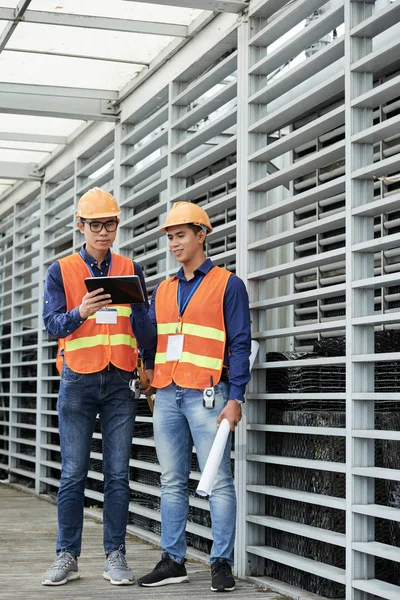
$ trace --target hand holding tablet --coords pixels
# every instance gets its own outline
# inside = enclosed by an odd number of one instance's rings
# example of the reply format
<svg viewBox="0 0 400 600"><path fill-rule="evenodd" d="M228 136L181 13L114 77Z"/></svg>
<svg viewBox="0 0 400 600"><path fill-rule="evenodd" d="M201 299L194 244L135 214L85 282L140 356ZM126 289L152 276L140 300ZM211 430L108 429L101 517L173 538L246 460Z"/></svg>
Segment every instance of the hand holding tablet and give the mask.
<svg viewBox="0 0 400 600"><path fill-rule="evenodd" d="M139 277L135 275L130 275L128 276L90 277L85 279L85 284L88 291L91 292L97 289L103 288L105 294L111 294L111 304L128 304L144 302L144 296Z"/></svg>

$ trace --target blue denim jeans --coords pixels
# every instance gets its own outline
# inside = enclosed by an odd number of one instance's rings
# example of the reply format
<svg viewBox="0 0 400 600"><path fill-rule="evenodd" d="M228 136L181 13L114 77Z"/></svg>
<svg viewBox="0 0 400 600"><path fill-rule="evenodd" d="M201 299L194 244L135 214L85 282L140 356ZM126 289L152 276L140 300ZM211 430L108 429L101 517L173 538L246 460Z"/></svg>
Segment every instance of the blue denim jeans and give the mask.
<svg viewBox="0 0 400 600"><path fill-rule="evenodd" d="M129 481L129 464L137 405L128 386L132 374L122 370L106 371L84 375L73 372L64 362L62 372L57 407L59 422L60 446L62 462L61 478L58 496L58 536L56 546L57 553L64 549L79 557L81 550L85 483L89 467L91 442L97 413L100 418L102 437L103 471L104 478L103 531L104 550L107 554L121 547L125 552L125 538L130 496Z"/></svg>
<svg viewBox="0 0 400 600"><path fill-rule="evenodd" d="M181 388L174 384L162 389L157 390L153 419L155 441L158 459L161 466L161 510L162 524L161 547L172 558L178 562L182 562L185 556L187 547L185 529L188 516L189 500L188 482L190 470L193 442L195 446L200 467L202 471L217 432L217 418L227 402L228 392L228 384L221 382L215 388L215 407L211 409L204 408L202 403L203 391ZM221 464L214 482L210 498L213 544L211 549L210 564L220 557L225 558L231 565L235 536L236 514L236 498L230 462L231 443L229 437Z"/></svg>

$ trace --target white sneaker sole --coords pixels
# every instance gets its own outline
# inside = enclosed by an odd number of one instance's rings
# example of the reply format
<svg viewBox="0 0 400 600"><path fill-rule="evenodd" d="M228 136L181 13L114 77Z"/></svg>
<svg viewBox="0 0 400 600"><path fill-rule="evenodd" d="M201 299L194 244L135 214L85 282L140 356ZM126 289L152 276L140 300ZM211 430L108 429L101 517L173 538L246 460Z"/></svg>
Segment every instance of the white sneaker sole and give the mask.
<svg viewBox="0 0 400 600"><path fill-rule="evenodd" d="M109 581L113 585L133 585L135 582L134 578L133 580L124 579L117 581L112 579L109 573L105 571L103 573L103 578Z"/></svg>
<svg viewBox="0 0 400 600"><path fill-rule="evenodd" d="M186 576L177 577L165 579L158 582L150 583L139 583L140 586L145 587L157 587L171 584L188 583L189 581L187 574Z"/></svg>
<svg viewBox="0 0 400 600"><path fill-rule="evenodd" d="M78 572L70 572L64 580L54 582L54 581L48 579L44 580L42 580L42 585L55 586L67 584L70 581L75 580L80 578L80 573Z"/></svg>
<svg viewBox="0 0 400 600"><path fill-rule="evenodd" d="M210 588L212 592L226 592L235 591L236 587L235 586L228 588L223 588L221 587L215 588L211 586L211 588Z"/></svg>

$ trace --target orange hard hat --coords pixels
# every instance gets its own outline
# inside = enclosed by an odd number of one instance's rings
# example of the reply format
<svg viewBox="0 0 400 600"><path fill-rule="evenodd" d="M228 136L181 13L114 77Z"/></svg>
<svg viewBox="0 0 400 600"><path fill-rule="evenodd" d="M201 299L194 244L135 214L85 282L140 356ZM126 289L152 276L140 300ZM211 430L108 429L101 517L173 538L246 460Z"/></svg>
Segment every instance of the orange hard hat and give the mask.
<svg viewBox="0 0 400 600"><path fill-rule="evenodd" d="M163 226L158 229L165 232L167 228L173 226L187 224L194 224L198 226L203 226L207 228L207 233L211 233L213 230L208 216L205 210L196 204L184 201L174 203L167 216L166 221Z"/></svg>
<svg viewBox="0 0 400 600"><path fill-rule="evenodd" d="M85 194L83 194L78 202L76 216L78 218L87 218L89 219L118 216L120 212L117 202L111 193L99 187L90 188Z"/></svg>

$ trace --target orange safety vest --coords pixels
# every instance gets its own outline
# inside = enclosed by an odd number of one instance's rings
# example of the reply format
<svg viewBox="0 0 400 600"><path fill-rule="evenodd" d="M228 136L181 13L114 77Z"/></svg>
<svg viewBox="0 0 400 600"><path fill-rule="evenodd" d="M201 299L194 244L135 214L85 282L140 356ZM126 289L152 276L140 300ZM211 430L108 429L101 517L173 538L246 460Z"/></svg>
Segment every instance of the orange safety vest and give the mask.
<svg viewBox="0 0 400 600"><path fill-rule="evenodd" d="M155 360L155 370L152 385L157 388L163 388L167 386L173 381L182 388L203 389L210 386L210 376L212 376L214 385L219 382L222 370L226 340L226 333L224 320L223 303L226 286L231 273L224 269L217 267L213 267L204 278L190 300L178 324L179 311L177 298L179 278L174 277L162 282L156 291L155 310L157 325L157 350ZM184 334L184 339L182 355L179 361L167 361L167 349L168 337L177 333Z"/></svg>
<svg viewBox="0 0 400 600"><path fill-rule="evenodd" d="M111 305L117 312L117 324L97 324L95 315L88 317L79 328L65 338L59 339L56 366L61 375L63 359L70 369L78 373L86 374L100 371L106 367L110 362L120 369L132 372L136 366L138 353L136 340L133 334L130 321L131 307L127 305ZM60 266L66 299L66 310L70 311L80 305L83 297L87 292L84 279L91 276L90 270L80 254L76 253L58 261ZM134 275L134 266L132 260L117 254L112 253L112 275Z"/></svg>

